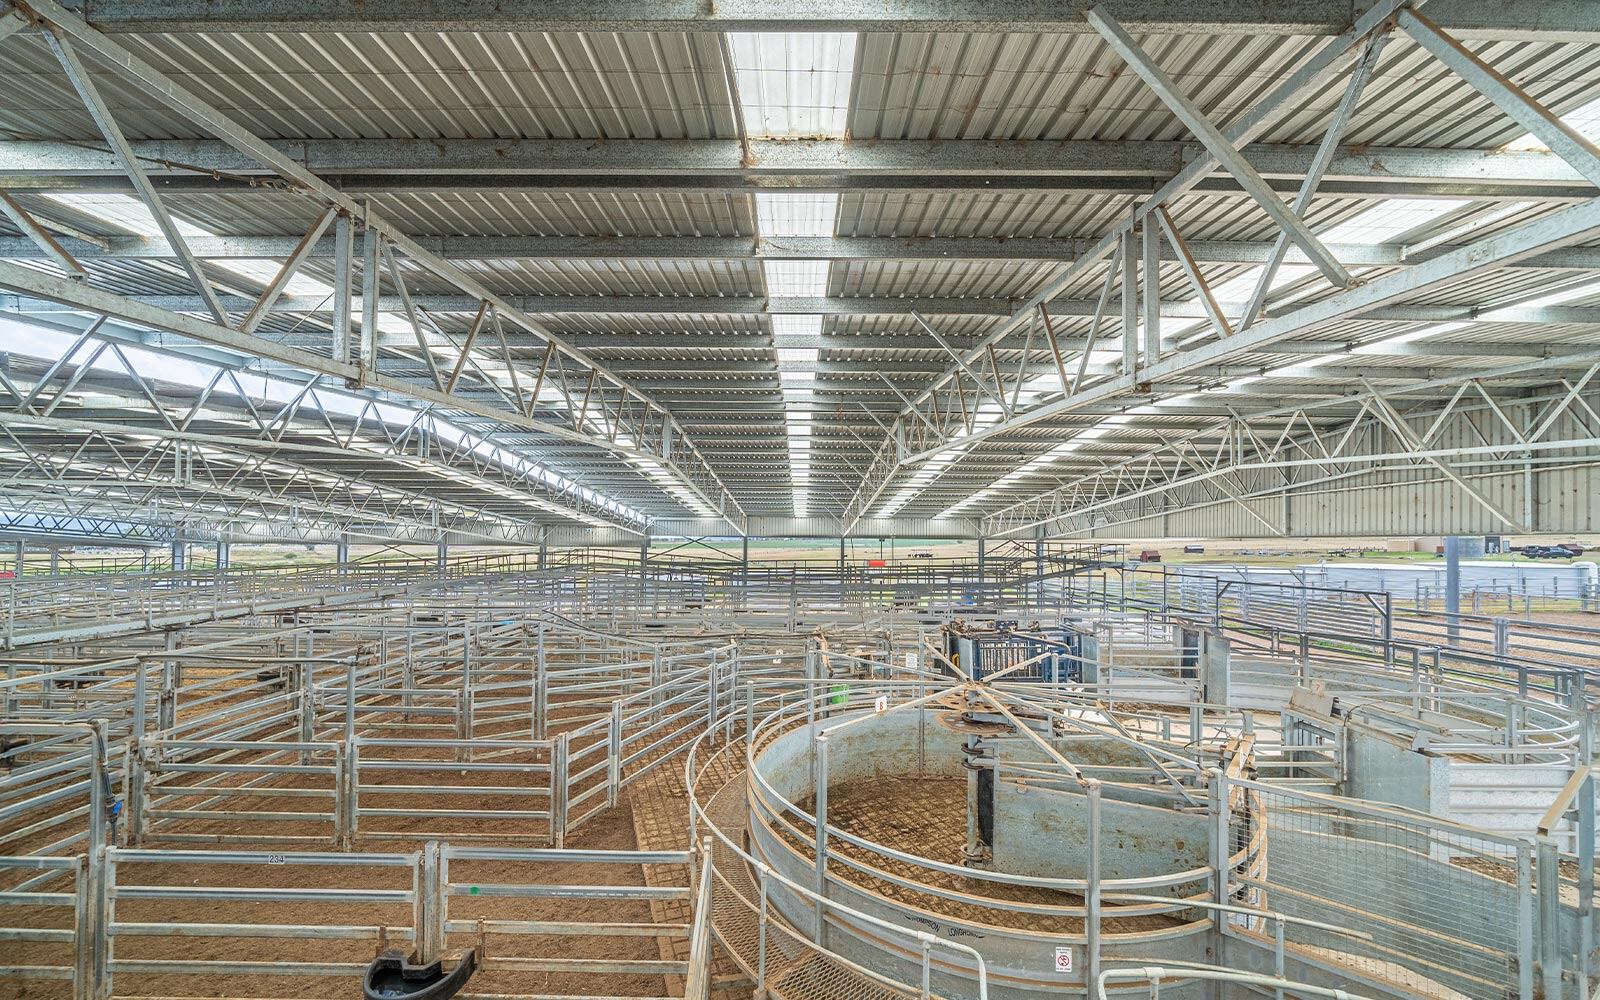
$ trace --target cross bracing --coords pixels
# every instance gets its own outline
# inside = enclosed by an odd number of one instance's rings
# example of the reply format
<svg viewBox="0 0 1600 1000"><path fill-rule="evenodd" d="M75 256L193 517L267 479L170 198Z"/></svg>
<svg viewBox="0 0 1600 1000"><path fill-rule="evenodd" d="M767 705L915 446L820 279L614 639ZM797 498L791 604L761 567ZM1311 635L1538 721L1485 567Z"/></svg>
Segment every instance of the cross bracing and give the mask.
<svg viewBox="0 0 1600 1000"><path fill-rule="evenodd" d="M78 12L41 0L0 17L0 65L22 96L0 116L0 311L37 329L63 331L77 355L9 357L1 403L14 495L132 524L154 509L220 535L259 522L433 537L531 538L546 526L632 534L685 523L736 535L751 522L813 534L968 524L989 535L1165 530L1151 518L1231 507L1253 533L1327 533L1292 498L1412 482L1504 530L1582 530L1582 517L1534 500L1514 511L1484 483L1559 467L1591 475L1592 435L1581 427L1600 338L1599 214L1600 24L1567 2L1442 0L1345 5L1006 4L784 7L767 3L443 6L299 0L292 32L280 4L97 3ZM1521 414L1574 388L1562 418L1514 451L1396 431L1413 412ZM182 385L107 367L121 343L291 384L302 401L282 416L206 377ZM1342 441L1319 479L1289 452ZM788 96L766 85L788 72L817 86ZM315 402L337 396L390 419L363 418Z"/></svg>

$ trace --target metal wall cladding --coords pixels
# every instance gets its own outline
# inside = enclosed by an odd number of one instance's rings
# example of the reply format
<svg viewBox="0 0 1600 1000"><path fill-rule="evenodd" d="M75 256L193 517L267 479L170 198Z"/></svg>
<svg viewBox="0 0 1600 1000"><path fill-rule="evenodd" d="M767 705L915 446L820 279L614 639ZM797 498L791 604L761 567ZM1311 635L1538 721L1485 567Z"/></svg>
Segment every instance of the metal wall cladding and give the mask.
<svg viewBox="0 0 1600 1000"><path fill-rule="evenodd" d="M1374 537L1457 533L1490 534L1518 533L1441 476L1419 472L1408 474L1401 483L1359 482L1333 490L1300 492L1290 498L1288 532L1279 533L1246 512L1237 502L1226 500L1196 509L1109 524L1079 534L1114 539L1217 538ZM1533 532L1586 534L1600 531L1600 469L1590 464L1534 473L1534 517ZM1514 518L1522 517L1525 480L1521 471L1470 478L1471 487ZM1251 500L1244 505L1274 525L1283 524L1283 499Z"/></svg>
<svg viewBox="0 0 1600 1000"><path fill-rule="evenodd" d="M1482 589L1520 593L1577 595L1597 581L1596 563L1586 561L1556 564L1527 561L1486 561L1468 560L1460 563L1461 581L1464 590ZM1324 585L1348 589L1388 592L1402 597L1415 594L1418 587L1437 590L1446 583L1446 568L1442 560L1433 563L1391 565L1329 563L1320 567Z"/></svg>
<svg viewBox="0 0 1600 1000"><path fill-rule="evenodd" d="M1227 499L1170 514L1130 518L1077 533L1108 538L1174 538L1375 537L1390 535L1577 533L1600 532L1600 470L1591 447L1581 444L1595 434L1587 407L1600 410L1600 392L1587 392L1553 421L1539 441L1577 441L1574 448L1537 450L1531 467L1487 470L1480 464L1517 451L1515 435L1484 406L1473 407L1470 421L1453 420L1428 442L1434 450L1464 449L1444 459L1485 502L1473 498L1420 458L1410 469L1377 473L1368 472L1323 483L1306 482L1286 502L1282 494L1239 502ZM1500 405L1507 418L1525 434L1544 420L1563 394L1546 391L1526 402ZM1414 430L1426 434L1436 409L1409 420ZM1378 446L1398 453L1406 450L1389 438Z"/></svg>
<svg viewBox="0 0 1600 1000"><path fill-rule="evenodd" d="M1391 594L1403 598L1413 597L1420 586L1435 593L1445 585L1446 569L1443 559L1431 562L1380 561L1370 562L1320 561L1288 566L1258 566L1247 563L1184 566L1185 576L1272 584L1283 583ZM1600 579L1600 568L1588 561L1555 564L1521 560L1511 561L1466 560L1460 563L1462 589L1550 595L1577 595Z"/></svg>

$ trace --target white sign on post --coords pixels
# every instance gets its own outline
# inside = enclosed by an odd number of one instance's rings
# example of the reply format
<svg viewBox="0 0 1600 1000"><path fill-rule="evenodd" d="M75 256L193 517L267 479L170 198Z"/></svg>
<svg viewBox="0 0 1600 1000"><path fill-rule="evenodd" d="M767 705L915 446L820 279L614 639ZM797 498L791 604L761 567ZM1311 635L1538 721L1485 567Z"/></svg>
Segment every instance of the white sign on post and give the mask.
<svg viewBox="0 0 1600 1000"><path fill-rule="evenodd" d="M1057 946L1054 951L1054 964L1056 973L1069 973L1073 971L1073 949L1069 946Z"/></svg>
<svg viewBox="0 0 1600 1000"><path fill-rule="evenodd" d="M874 711L877 713L882 713L886 711L888 707L888 698L886 694L880 694L875 698L874 705Z"/></svg>
<svg viewBox="0 0 1600 1000"><path fill-rule="evenodd" d="M916 671L919 667L920 660L918 652L906 652L906 668L911 671Z"/></svg>

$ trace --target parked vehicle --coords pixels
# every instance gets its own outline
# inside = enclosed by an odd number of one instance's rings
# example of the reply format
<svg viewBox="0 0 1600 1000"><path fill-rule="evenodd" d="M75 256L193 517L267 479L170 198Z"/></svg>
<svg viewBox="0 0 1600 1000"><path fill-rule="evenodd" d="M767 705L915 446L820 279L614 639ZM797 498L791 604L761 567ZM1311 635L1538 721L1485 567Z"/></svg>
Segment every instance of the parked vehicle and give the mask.
<svg viewBox="0 0 1600 1000"><path fill-rule="evenodd" d="M1204 545L1194 544L1189 544L1184 546L1183 550L1184 554L1202 554L1206 551Z"/></svg>
<svg viewBox="0 0 1600 1000"><path fill-rule="evenodd" d="M1551 545L1529 545L1522 548L1522 555L1528 558L1539 559L1560 559L1571 558L1572 553L1564 547Z"/></svg>
<svg viewBox="0 0 1600 1000"><path fill-rule="evenodd" d="M1144 563L1158 563L1162 561L1160 552L1157 550L1148 549L1140 552L1139 557L1139 562Z"/></svg>
<svg viewBox="0 0 1600 1000"><path fill-rule="evenodd" d="M1559 543L1556 547L1566 550L1571 556L1579 556L1583 554L1585 550L1583 545L1576 543Z"/></svg>

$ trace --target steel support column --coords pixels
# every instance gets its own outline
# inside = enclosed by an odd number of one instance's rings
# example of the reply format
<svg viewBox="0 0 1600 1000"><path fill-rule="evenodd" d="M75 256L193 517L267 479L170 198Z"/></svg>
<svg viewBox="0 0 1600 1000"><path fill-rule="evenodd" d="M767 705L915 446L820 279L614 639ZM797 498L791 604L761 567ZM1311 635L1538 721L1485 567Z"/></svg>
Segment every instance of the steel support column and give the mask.
<svg viewBox="0 0 1600 1000"><path fill-rule="evenodd" d="M1160 227L1154 217L1146 216L1141 227L1141 246L1142 318L1144 325L1144 356L1146 366L1159 362L1162 349L1160 316L1161 310L1161 284L1160 280L1161 236Z"/></svg>

